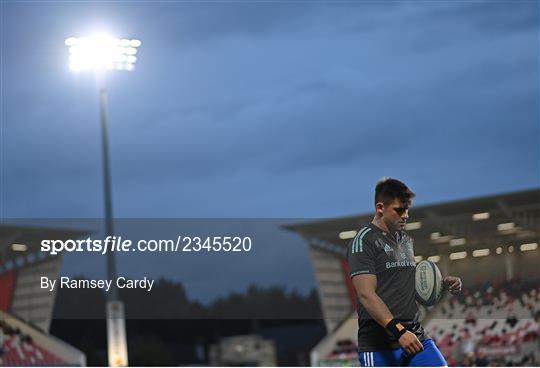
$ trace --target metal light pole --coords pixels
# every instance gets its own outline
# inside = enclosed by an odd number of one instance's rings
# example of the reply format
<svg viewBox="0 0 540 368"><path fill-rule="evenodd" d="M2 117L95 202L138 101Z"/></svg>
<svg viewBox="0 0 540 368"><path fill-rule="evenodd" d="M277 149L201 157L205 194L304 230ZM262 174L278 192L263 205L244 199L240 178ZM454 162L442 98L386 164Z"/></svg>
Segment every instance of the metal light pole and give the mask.
<svg viewBox="0 0 540 368"><path fill-rule="evenodd" d="M70 69L75 71L84 70L93 70L99 78L100 117L101 125L103 172L105 223L105 237L114 235L111 182L107 118L107 92L105 75L107 70L133 70L136 59L137 48L141 45L141 41L134 39L130 40L114 38L106 35L97 35L99 36L77 38L71 37L65 40L65 44L69 47L70 57ZM123 304L120 300L116 286L116 269L114 253L111 249L107 253L107 278L113 281L113 285L107 296L106 314L107 318L108 359L108 366L128 366L128 358Z"/></svg>
<svg viewBox="0 0 540 368"><path fill-rule="evenodd" d="M104 74L101 78L99 89L100 109L101 134L102 142L102 159L104 198L105 222L105 237L114 235L111 182L110 167L110 159L108 139L107 108L107 100L108 94ZM116 269L114 252L110 251L107 254L107 276L109 280L116 280ZM107 301L119 301L118 292L115 283L107 295Z"/></svg>

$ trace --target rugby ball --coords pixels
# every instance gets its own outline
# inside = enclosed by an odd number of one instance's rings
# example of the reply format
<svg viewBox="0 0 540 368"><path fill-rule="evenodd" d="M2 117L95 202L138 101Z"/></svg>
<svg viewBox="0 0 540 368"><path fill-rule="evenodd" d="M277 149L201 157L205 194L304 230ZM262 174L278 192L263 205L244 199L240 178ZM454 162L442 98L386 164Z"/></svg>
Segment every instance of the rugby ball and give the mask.
<svg viewBox="0 0 540 368"><path fill-rule="evenodd" d="M416 300L421 304L427 306L435 305L440 299L442 295L443 287L442 276L440 271L436 264L428 260L423 260L416 265L415 280L415 286Z"/></svg>

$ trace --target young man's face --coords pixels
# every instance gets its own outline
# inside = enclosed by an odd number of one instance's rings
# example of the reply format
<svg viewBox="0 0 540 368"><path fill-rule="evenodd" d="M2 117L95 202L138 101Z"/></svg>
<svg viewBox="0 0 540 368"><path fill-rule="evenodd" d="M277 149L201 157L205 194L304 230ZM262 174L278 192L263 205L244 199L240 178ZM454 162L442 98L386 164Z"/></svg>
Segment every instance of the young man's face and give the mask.
<svg viewBox="0 0 540 368"><path fill-rule="evenodd" d="M411 203L405 203L400 200L396 198L391 202L386 205L379 203L377 205L377 209L380 214L382 214L382 218L387 227L389 231L400 231L404 229L407 221L409 217L408 211Z"/></svg>

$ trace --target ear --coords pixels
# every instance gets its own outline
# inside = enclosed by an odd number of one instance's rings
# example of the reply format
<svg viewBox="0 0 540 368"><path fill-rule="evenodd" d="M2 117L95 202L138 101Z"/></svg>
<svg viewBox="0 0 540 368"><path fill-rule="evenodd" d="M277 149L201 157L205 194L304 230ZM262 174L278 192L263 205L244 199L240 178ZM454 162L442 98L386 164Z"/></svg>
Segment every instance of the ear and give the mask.
<svg viewBox="0 0 540 368"><path fill-rule="evenodd" d="M383 215L384 205L382 202L377 202L375 206L376 209L376 213L381 216Z"/></svg>

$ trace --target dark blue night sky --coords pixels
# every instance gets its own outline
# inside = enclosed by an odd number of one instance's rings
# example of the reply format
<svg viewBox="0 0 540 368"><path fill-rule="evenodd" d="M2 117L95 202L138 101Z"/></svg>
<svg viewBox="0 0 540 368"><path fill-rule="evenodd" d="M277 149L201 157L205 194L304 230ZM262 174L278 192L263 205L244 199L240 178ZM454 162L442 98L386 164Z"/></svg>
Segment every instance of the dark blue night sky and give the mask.
<svg viewBox="0 0 540 368"><path fill-rule="evenodd" d="M104 30L121 37L135 37L142 40L136 71L109 74L109 119L115 217L128 218L308 218L341 216L371 211L374 183L386 174L404 180L417 194L418 205L530 188L539 186L539 3L535 1L468 1L382 2L249 2L245 1L169 2L1 2L1 24L1 218L89 218L103 216L98 95L93 75L70 72L64 38ZM282 272L276 274L273 263L261 261L258 269L264 276L253 278L267 284L280 283L304 290L314 283L304 244L289 234L290 244L267 251L266 258L292 250ZM211 292L194 283L189 294L204 300ZM248 282L235 280L232 272L229 287L242 289ZM119 263L128 273L137 268L131 262ZM91 262L75 269L91 272L96 266ZM177 278L189 279L189 271Z"/></svg>

